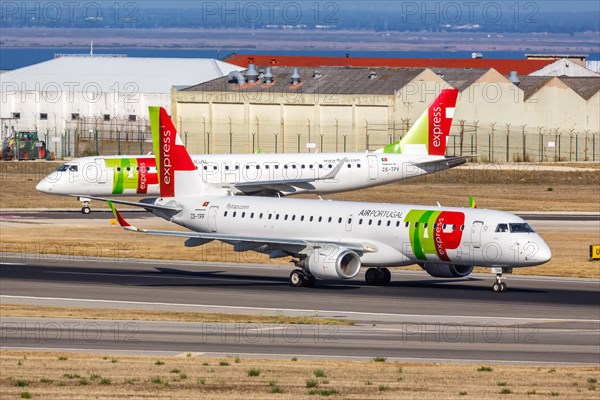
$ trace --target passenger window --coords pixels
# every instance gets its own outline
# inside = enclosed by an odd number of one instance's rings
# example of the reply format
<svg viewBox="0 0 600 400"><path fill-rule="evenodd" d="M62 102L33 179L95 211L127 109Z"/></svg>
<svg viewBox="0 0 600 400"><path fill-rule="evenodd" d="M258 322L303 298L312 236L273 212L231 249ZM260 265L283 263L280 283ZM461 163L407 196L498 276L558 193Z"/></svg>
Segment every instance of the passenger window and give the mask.
<svg viewBox="0 0 600 400"><path fill-rule="evenodd" d="M349 218L347 223L350 224L352 223L352 218Z"/></svg>
<svg viewBox="0 0 600 400"><path fill-rule="evenodd" d="M318 218L318 222L322 222L322 218L321 216Z"/></svg>
<svg viewBox="0 0 600 400"><path fill-rule="evenodd" d="M228 213L226 210L224 213L224 217L227 217Z"/></svg>
<svg viewBox="0 0 600 400"><path fill-rule="evenodd" d="M357 168L361 168L361 164L357 164Z"/></svg>
<svg viewBox="0 0 600 400"><path fill-rule="evenodd" d="M495 232L500 233L508 232L508 225L506 224L498 224Z"/></svg>
<svg viewBox="0 0 600 400"><path fill-rule="evenodd" d="M331 223L332 221L332 217L329 217L328 219L328 223Z"/></svg>
<svg viewBox="0 0 600 400"><path fill-rule="evenodd" d="M262 219L263 217L263 213L260 213L259 215L259 219Z"/></svg>
<svg viewBox="0 0 600 400"><path fill-rule="evenodd" d="M303 214L300 218L300 221L303 222L305 218Z"/></svg>
<svg viewBox="0 0 600 400"><path fill-rule="evenodd" d="M286 220L287 222L288 218L288 215L287 214L284 216L284 220Z"/></svg>
<svg viewBox="0 0 600 400"><path fill-rule="evenodd" d="M232 216L235 218L237 214L237 212L234 212Z"/></svg>
<svg viewBox="0 0 600 400"><path fill-rule="evenodd" d="M373 220L369 220L369 221L368 225L372 225Z"/></svg>
<svg viewBox="0 0 600 400"><path fill-rule="evenodd" d="M396 227L399 227L400 225L400 221L397 221L396 223Z"/></svg>
<svg viewBox="0 0 600 400"><path fill-rule="evenodd" d="M381 226L382 222L383 221L379 220L377 225L380 226Z"/></svg>
<svg viewBox="0 0 600 400"><path fill-rule="evenodd" d="M274 219L279 220L280 215L278 214L276 214L276 218Z"/></svg>
<svg viewBox="0 0 600 400"><path fill-rule="evenodd" d="M313 216L310 216L309 222L313 222L314 218Z"/></svg>
<svg viewBox="0 0 600 400"><path fill-rule="evenodd" d="M359 219L359 225L362 225L363 221L363 219Z"/></svg>
<svg viewBox="0 0 600 400"><path fill-rule="evenodd" d="M391 221L389 220L388 219L387 224L388 227L391 226Z"/></svg>
<svg viewBox="0 0 600 400"><path fill-rule="evenodd" d="M409 222L406 222L405 224L405 228L408 228L409 226Z"/></svg>
<svg viewBox="0 0 600 400"><path fill-rule="evenodd" d="M246 213L244 211L241 216L243 218L245 218Z"/></svg>
<svg viewBox="0 0 600 400"><path fill-rule="evenodd" d="M254 213L251 213L250 218L253 219L254 217Z"/></svg>
<svg viewBox="0 0 600 400"><path fill-rule="evenodd" d="M295 221L296 217L294 214L291 219L293 221Z"/></svg>
<svg viewBox="0 0 600 400"><path fill-rule="evenodd" d="M342 218L341 217L338 219L338 223L340 223L341 225L342 221Z"/></svg>

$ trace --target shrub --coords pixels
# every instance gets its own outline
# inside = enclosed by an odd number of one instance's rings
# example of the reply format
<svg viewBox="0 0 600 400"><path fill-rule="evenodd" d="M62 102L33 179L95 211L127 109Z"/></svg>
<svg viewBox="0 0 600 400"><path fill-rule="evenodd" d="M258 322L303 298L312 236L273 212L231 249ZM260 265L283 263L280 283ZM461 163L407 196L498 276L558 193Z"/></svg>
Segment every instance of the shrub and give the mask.
<svg viewBox="0 0 600 400"><path fill-rule="evenodd" d="M314 370L313 373L315 377L326 377L326 372L322 370L318 369L319 370Z"/></svg>
<svg viewBox="0 0 600 400"><path fill-rule="evenodd" d="M248 376L251 377L256 377L260 376L261 371L257 369L251 368L253 369L248 370Z"/></svg>

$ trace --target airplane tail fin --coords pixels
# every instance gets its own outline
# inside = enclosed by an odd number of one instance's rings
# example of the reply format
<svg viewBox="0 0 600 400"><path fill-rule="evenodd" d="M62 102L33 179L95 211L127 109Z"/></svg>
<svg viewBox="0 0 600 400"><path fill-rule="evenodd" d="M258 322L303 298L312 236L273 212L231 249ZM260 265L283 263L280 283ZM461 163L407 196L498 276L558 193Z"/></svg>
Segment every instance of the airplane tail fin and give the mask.
<svg viewBox="0 0 600 400"><path fill-rule="evenodd" d="M215 188L212 186L203 182L201 176L192 160L174 126L168 114L164 108L160 107L150 106L149 111L154 149L161 197L172 197L214 192Z"/></svg>
<svg viewBox="0 0 600 400"><path fill-rule="evenodd" d="M378 152L414 155L430 155L443 156L446 151L447 142L450 132L454 112L459 91L458 89L443 89L400 141L388 145L378 150Z"/></svg>

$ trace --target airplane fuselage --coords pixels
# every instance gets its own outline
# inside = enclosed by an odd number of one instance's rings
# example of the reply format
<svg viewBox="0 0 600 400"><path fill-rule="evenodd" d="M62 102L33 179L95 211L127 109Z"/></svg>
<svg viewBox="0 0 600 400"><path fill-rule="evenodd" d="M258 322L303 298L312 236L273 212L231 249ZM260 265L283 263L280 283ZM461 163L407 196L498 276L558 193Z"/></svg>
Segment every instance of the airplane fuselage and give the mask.
<svg viewBox="0 0 600 400"><path fill-rule="evenodd" d="M494 210L432 207L416 205L321 201L302 199L259 198L244 196L205 196L177 200L184 210L170 219L171 221L197 232L212 232L229 235L284 238L288 237L303 238L308 242L356 243L373 250L359 254L363 265L386 266L400 266L414 264L478 265L496 267L524 267L537 265L547 262L551 256L550 250L542 238L532 230L524 220L512 214Z"/></svg>
<svg viewBox="0 0 600 400"><path fill-rule="evenodd" d="M277 194L285 196L310 192L322 194L349 191L381 185L433 172L451 167L443 164L418 164L424 161L444 160L444 156L410 156L398 154L370 153L309 153L305 154L246 154L224 155L197 155L191 156L204 182L227 189L233 194ZM130 157L124 156L109 157L84 157L68 162L39 183L38 190L51 194L101 196L130 195L158 196L159 189L155 157L151 156ZM285 181L303 181L307 181L291 184L281 183ZM330 174L336 174L333 179L322 179ZM339 172L333 171L339 166ZM246 185L242 188L237 184Z"/></svg>

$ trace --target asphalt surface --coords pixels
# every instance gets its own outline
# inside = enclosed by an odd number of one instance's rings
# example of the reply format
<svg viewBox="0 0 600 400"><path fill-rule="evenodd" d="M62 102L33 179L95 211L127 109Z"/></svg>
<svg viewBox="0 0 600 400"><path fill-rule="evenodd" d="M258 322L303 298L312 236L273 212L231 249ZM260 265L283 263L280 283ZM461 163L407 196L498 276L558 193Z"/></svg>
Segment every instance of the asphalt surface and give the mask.
<svg viewBox="0 0 600 400"><path fill-rule="evenodd" d="M502 294L492 293L493 275L475 274L465 279L435 279L422 272L394 271L392 284L387 287L371 287L364 284L362 272L356 279L343 282L323 282L315 288L291 288L288 283L289 267L110 259L83 259L66 256L48 256L17 254L0 254L0 301L4 304L21 304L235 313L239 314L304 315L352 320L356 325L339 327L254 324L197 324L166 322L58 320L35 318L2 318L0 329L2 348L44 348L116 352L236 354L275 357L299 357L360 359L381 356L408 361L579 364L599 365L600 361L600 284L599 280L523 277L509 276L509 291Z"/></svg>

